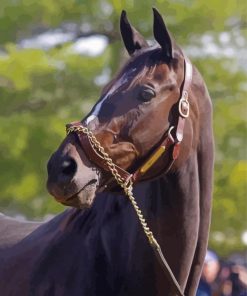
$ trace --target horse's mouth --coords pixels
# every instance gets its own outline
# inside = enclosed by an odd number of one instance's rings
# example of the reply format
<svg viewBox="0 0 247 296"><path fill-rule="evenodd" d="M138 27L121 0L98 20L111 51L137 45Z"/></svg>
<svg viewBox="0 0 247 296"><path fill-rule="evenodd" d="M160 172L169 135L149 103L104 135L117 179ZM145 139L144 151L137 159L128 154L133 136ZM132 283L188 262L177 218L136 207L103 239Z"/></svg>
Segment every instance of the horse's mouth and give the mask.
<svg viewBox="0 0 247 296"><path fill-rule="evenodd" d="M82 209L83 208L89 208L92 204L95 198L96 192L99 184L99 180L97 179L92 179L85 185L76 193L70 197L65 200L61 201L58 201L64 205Z"/></svg>

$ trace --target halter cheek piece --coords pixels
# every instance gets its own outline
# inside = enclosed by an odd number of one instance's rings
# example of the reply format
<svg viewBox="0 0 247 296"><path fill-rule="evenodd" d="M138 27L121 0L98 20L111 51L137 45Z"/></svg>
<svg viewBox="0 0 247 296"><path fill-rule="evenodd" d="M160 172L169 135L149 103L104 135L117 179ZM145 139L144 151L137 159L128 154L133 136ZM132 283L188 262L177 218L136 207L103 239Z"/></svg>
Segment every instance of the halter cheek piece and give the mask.
<svg viewBox="0 0 247 296"><path fill-rule="evenodd" d="M136 171L131 174L117 165L115 167L118 173L121 177L127 183L131 180L133 184L140 180L149 170L160 158L166 152L171 149L171 155L170 160L166 168L164 168L163 172L167 173L171 168L175 160L179 157L180 145L183 139L183 134L184 130L185 120L189 115L190 107L189 103L188 98L189 91L192 79L192 65L186 56L184 56L184 79L182 84L180 93L181 93L180 97L178 101L178 118L176 126L171 126L162 138L161 143L155 150L148 158ZM84 127L82 122L78 121L66 125L67 130L72 129L76 132L81 145L88 158L95 164L106 171L109 171L108 165L102 157L93 146L88 137L84 133L80 132L80 127ZM114 182L116 181L112 178L98 191L103 191Z"/></svg>

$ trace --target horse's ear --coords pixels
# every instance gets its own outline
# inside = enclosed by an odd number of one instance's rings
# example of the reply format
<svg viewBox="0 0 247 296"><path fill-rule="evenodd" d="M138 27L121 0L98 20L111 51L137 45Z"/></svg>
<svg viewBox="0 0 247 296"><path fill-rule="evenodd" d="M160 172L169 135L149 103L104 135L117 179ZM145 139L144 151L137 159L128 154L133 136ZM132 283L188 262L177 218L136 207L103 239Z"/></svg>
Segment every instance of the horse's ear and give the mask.
<svg viewBox="0 0 247 296"><path fill-rule="evenodd" d="M161 47L164 53L167 58L171 59L173 58L172 45L172 41L170 36L163 19L162 17L156 8L153 8L153 12L154 20L153 27L154 37Z"/></svg>
<svg viewBox="0 0 247 296"><path fill-rule="evenodd" d="M148 44L142 35L133 27L132 27L127 18L126 11L123 10L121 14L120 23L120 29L123 41L127 50L130 55L132 55L138 50L145 47L148 47Z"/></svg>

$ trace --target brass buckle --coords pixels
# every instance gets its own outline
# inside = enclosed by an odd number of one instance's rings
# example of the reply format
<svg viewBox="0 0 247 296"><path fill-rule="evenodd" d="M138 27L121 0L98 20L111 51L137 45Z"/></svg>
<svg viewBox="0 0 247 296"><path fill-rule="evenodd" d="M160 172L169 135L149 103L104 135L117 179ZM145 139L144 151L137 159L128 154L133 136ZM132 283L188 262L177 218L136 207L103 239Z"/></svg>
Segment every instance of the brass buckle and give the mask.
<svg viewBox="0 0 247 296"><path fill-rule="evenodd" d="M182 117L187 118L189 116L190 106L188 100L188 92L186 91L184 91L182 96L179 102L179 113Z"/></svg>

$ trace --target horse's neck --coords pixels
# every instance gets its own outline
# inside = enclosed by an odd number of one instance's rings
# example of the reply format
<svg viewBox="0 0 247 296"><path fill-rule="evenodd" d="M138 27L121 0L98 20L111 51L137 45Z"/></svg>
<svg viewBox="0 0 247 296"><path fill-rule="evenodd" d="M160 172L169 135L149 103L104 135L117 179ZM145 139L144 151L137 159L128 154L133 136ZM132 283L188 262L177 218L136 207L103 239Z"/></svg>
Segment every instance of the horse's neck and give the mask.
<svg viewBox="0 0 247 296"><path fill-rule="evenodd" d="M162 177L147 184L147 188L142 187L144 199L142 206L144 210L147 221L164 254L178 281L183 287L186 283L187 279L194 254L198 234L199 208L199 191L198 168L196 152L194 153L180 169L174 173ZM166 283L164 279L164 274L155 264L157 289L161 291L166 291ZM141 198L137 197L141 205ZM140 194L137 189L136 195Z"/></svg>
<svg viewBox="0 0 247 296"><path fill-rule="evenodd" d="M191 210L194 205L193 200L190 196L198 196L198 183L197 162L196 155L192 155L185 165L177 172L156 179L148 182L144 182L136 185L133 192L138 205L142 211L146 219L148 224L158 239L162 239L164 233L176 231L176 225L183 219L185 214ZM93 235L99 235L104 245L115 242L110 237L114 237L120 233L122 238L126 236L126 240L131 240L131 236L136 237L138 233L143 231L135 211L127 197L122 194L104 193L97 196L93 208L82 212L78 210L70 210L60 223L59 227L62 232L73 231L82 233L80 239L86 240Z"/></svg>
<svg viewBox="0 0 247 296"><path fill-rule="evenodd" d="M198 194L197 190L198 184L198 175L197 158L196 153L193 153L184 165L180 169L173 173L166 175L160 177L155 180L148 182L142 183L137 186L134 192L137 199L144 211L147 216L152 220L159 224L163 224L163 221L167 221L167 211L171 212L178 212L185 206L188 201L189 197L194 194Z"/></svg>

